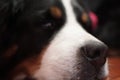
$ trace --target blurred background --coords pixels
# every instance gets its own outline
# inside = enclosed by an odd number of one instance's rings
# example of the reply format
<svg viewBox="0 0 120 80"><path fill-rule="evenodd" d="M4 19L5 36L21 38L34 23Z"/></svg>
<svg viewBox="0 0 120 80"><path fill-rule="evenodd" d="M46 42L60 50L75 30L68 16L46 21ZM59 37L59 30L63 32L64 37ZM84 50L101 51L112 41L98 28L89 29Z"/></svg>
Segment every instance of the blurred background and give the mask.
<svg viewBox="0 0 120 80"><path fill-rule="evenodd" d="M82 15L81 20L83 22L81 22L84 28L90 33L101 40L102 41L107 44L109 48L108 53L108 58L110 74L110 76L109 74L110 80L120 80L120 68L119 70L120 66L120 4L119 0L83 0L83 4L86 5L87 5L87 12L89 19L87 22L85 22L86 18L84 15Z"/></svg>

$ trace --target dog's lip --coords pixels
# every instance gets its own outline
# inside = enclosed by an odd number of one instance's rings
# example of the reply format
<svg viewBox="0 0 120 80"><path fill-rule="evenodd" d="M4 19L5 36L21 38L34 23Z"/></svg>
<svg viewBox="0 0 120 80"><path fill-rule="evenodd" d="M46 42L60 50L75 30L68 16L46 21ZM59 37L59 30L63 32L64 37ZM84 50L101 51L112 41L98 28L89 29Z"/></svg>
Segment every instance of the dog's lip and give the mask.
<svg viewBox="0 0 120 80"><path fill-rule="evenodd" d="M108 76L105 77L100 80L108 80Z"/></svg>

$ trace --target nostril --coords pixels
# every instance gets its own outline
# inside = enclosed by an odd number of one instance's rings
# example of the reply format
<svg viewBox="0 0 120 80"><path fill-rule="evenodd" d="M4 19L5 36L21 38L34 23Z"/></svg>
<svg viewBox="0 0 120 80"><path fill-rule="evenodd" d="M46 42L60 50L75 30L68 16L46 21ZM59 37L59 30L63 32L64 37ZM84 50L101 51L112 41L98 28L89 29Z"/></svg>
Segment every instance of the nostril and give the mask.
<svg viewBox="0 0 120 80"><path fill-rule="evenodd" d="M90 53L92 54L88 54L88 57L92 59L96 59L96 58L100 57L101 51L100 50L96 50L92 52Z"/></svg>
<svg viewBox="0 0 120 80"><path fill-rule="evenodd" d="M94 47L92 48L91 46L90 48L86 47L82 47L81 49L86 57L90 59L88 60L93 60L103 57L101 56L105 56L105 51L101 49L96 49L98 48L94 49Z"/></svg>
<svg viewBox="0 0 120 80"><path fill-rule="evenodd" d="M91 51L87 50L87 53L85 53L87 57L89 57L91 59L95 59L100 57L101 53L101 51L99 50L89 50Z"/></svg>

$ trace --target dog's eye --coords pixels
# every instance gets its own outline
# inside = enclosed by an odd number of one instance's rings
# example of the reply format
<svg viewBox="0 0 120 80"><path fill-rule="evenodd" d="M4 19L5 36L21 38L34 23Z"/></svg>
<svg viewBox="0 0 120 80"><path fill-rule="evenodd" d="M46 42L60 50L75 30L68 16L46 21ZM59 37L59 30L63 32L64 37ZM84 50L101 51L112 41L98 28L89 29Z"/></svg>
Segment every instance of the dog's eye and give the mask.
<svg viewBox="0 0 120 80"><path fill-rule="evenodd" d="M38 21L34 22L33 26L34 25L37 29L44 29L42 30L46 29L44 30L49 29L54 29L55 26L53 21L48 21L50 20L46 21L40 21L36 22Z"/></svg>
<svg viewBox="0 0 120 80"><path fill-rule="evenodd" d="M43 24L42 24L39 26L43 29L53 29L53 23L52 22L48 22Z"/></svg>

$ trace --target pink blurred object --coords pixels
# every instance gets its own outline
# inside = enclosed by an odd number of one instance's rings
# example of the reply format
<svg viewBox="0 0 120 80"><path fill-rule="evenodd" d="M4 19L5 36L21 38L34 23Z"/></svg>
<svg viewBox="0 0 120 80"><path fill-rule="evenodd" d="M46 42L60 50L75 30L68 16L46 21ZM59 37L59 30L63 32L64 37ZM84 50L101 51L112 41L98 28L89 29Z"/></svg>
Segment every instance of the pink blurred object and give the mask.
<svg viewBox="0 0 120 80"><path fill-rule="evenodd" d="M92 30L95 30L97 28L98 22L98 18L96 14L92 12L90 12L89 15L90 18L92 23Z"/></svg>

